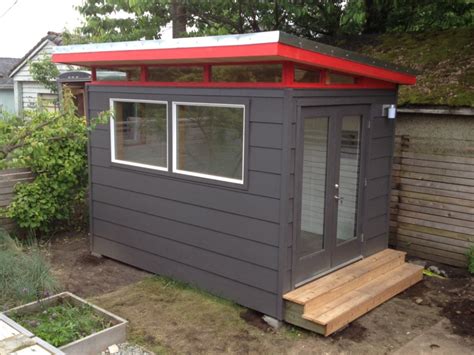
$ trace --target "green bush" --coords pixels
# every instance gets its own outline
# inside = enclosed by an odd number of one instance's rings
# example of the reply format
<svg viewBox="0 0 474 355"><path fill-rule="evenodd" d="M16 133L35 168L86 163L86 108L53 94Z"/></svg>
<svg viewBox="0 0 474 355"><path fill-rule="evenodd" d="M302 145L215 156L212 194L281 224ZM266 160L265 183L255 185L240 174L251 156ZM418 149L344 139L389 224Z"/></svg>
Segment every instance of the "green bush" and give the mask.
<svg viewBox="0 0 474 355"><path fill-rule="evenodd" d="M2 146L0 153L3 167L20 166L30 167L35 176L34 182L25 184L17 184L15 188L15 197L6 211L6 216L14 219L19 226L34 233L49 233L61 226L75 227L83 225L86 220L85 196L88 182L87 159L87 133L89 128L84 117L78 117L75 113L70 94L65 93L64 111L58 112L48 112L40 109L26 112L24 119L13 120L15 128L11 128L13 124L3 129L4 135L0 140Z"/></svg>
<svg viewBox="0 0 474 355"><path fill-rule="evenodd" d="M36 300L56 291L58 288L58 284L54 277L51 275L50 266L45 260L37 245L31 244L26 247L22 245L10 237L7 232L0 230L0 306L4 309L24 303Z"/></svg>

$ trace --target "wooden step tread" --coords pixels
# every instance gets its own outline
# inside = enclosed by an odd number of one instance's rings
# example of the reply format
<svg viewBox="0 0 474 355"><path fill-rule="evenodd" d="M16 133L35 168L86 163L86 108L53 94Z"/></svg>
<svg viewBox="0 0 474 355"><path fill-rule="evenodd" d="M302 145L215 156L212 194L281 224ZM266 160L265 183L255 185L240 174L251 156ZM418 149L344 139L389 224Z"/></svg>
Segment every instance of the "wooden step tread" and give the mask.
<svg viewBox="0 0 474 355"><path fill-rule="evenodd" d="M314 300L318 297L328 293L332 290L336 292L347 292L349 289L338 289L346 285L350 289L370 280L386 272L390 269L401 265L404 261L406 253L404 252L391 249L385 249L385 250L338 270L326 276L311 282L284 295L283 298L288 301L303 305Z"/></svg>
<svg viewBox="0 0 474 355"><path fill-rule="evenodd" d="M423 267L407 263L404 264L382 275L360 287L337 298L316 309L304 313L302 318L326 326L325 335L329 335L364 314L421 280L423 276Z"/></svg>

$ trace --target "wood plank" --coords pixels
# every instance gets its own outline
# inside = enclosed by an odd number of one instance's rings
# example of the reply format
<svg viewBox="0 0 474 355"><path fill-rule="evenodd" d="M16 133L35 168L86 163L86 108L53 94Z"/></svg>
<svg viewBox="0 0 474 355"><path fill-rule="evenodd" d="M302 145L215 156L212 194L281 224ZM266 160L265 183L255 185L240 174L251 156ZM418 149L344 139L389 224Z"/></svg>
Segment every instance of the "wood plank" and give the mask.
<svg viewBox="0 0 474 355"><path fill-rule="evenodd" d="M449 169L453 170L462 171L474 172L474 165L462 164L450 162L431 161L427 160L415 159L405 158L401 158L401 163L405 166L431 167L436 168L445 169Z"/></svg>
<svg viewBox="0 0 474 355"><path fill-rule="evenodd" d="M471 179L474 179L474 172L455 170L443 168L437 168L422 166L405 165L401 165L401 169L402 171L418 173L426 174L435 176L456 177Z"/></svg>
<svg viewBox="0 0 474 355"><path fill-rule="evenodd" d="M457 163L470 165L474 165L474 158L468 157L463 157L448 155L437 155L420 153L408 152L404 151L400 154L402 158L410 158L422 160L435 161L440 162Z"/></svg>
<svg viewBox="0 0 474 355"><path fill-rule="evenodd" d="M402 169L400 173L400 177L407 178L429 181L449 183L467 186L474 186L474 179L449 176L437 175L432 174L420 173L410 172Z"/></svg>
<svg viewBox="0 0 474 355"><path fill-rule="evenodd" d="M397 224L399 228L407 229L419 232L436 235L438 236L450 238L470 242L474 242L474 235L454 232L436 228L425 226L407 223L399 222Z"/></svg>
<svg viewBox="0 0 474 355"><path fill-rule="evenodd" d="M468 228L450 225L442 223L438 223L433 221L428 221L424 219L408 217L407 216L399 215L397 219L400 223L401 222L418 225L435 228L460 233L471 235L474 235L474 231L472 229Z"/></svg>
<svg viewBox="0 0 474 355"><path fill-rule="evenodd" d="M314 332L323 335L325 334L325 327L315 323L307 320L302 317L305 306L286 301L288 302L285 302L284 319L286 322L297 326Z"/></svg>
<svg viewBox="0 0 474 355"><path fill-rule="evenodd" d="M327 336L351 322L414 284L422 280L422 272L423 268L419 266L406 263L381 276L359 288L335 300L326 306L327 311L317 316L313 316L313 314L303 314L304 319L313 321L318 324L326 325L326 331L325 335Z"/></svg>
<svg viewBox="0 0 474 355"><path fill-rule="evenodd" d="M395 196L395 200L400 200L398 203L429 208L439 209L448 211L459 212L465 214L471 215L471 219L474 219L473 214L474 216L474 208L467 207L433 201L426 201L421 199L417 199L405 197L401 196L403 197L396 198Z"/></svg>
<svg viewBox="0 0 474 355"><path fill-rule="evenodd" d="M283 296L284 299L295 303L304 305L307 302L325 293L334 288L342 285L347 282L349 282L362 275L371 271L389 261L395 259L402 257L404 258L404 254L392 249L386 249L378 253L370 256L362 260L345 267L319 279L313 281L288 293Z"/></svg>
<svg viewBox="0 0 474 355"><path fill-rule="evenodd" d="M436 189L427 188L421 187L415 187L406 185L402 185L400 188L400 195L406 195L404 196L414 197L414 195L404 194L404 192L410 192L424 195L415 195L423 199L433 201L442 201L453 204L463 206L474 207L474 197L464 193L453 192Z"/></svg>
<svg viewBox="0 0 474 355"><path fill-rule="evenodd" d="M409 255L417 257L424 259L442 263L459 267L466 267L467 263L465 262L454 259L452 259L448 257L437 255L433 255L433 254L422 251L409 249L402 245L396 247L398 248L398 249L406 251Z"/></svg>
<svg viewBox="0 0 474 355"><path fill-rule="evenodd" d="M414 211L401 208L401 205L406 206L403 204L399 204L398 213L399 216L405 216L413 218L423 219L427 221L432 221L434 222L446 224L450 226L456 226L465 227L471 229L473 234L474 234L474 222L472 218L466 217L470 220L458 219L449 217L445 217L440 215L436 215L419 212ZM471 231L465 230L468 235Z"/></svg>
<svg viewBox="0 0 474 355"><path fill-rule="evenodd" d="M467 265L467 256L465 255L431 247L417 244L409 243L402 241L397 241L397 247L401 247L409 251L420 251L429 254L448 258L456 260L463 262Z"/></svg>
<svg viewBox="0 0 474 355"><path fill-rule="evenodd" d="M397 182L406 185L426 187L445 190L450 191L468 193L474 195L474 187L454 184L448 183L431 181L412 179L401 177L399 177Z"/></svg>
<svg viewBox="0 0 474 355"><path fill-rule="evenodd" d="M408 236L404 235L400 230L397 234L397 241L409 244L424 246L430 247L436 249L448 251L454 253L460 254L464 256L467 253L468 249L467 247L463 247L455 246L443 243L440 243L436 241L432 241L425 238L417 238L412 236Z"/></svg>
<svg viewBox="0 0 474 355"><path fill-rule="evenodd" d="M462 240L447 237L443 236L439 236L403 228L397 228L397 233L403 235L416 238L423 239L435 242L439 244L457 246L462 248L467 249L473 244L469 242Z"/></svg>

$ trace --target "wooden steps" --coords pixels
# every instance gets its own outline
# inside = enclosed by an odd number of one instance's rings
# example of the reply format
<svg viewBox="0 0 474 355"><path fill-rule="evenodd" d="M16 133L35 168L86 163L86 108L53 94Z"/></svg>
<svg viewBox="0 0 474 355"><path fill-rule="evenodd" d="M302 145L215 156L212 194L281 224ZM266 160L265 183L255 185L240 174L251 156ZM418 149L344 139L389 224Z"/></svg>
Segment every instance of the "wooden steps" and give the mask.
<svg viewBox="0 0 474 355"><path fill-rule="evenodd" d="M419 266L405 263L405 253L398 251L388 249L343 268L284 295L286 302L285 321L312 330L327 336L334 332L421 280L423 268Z"/></svg>

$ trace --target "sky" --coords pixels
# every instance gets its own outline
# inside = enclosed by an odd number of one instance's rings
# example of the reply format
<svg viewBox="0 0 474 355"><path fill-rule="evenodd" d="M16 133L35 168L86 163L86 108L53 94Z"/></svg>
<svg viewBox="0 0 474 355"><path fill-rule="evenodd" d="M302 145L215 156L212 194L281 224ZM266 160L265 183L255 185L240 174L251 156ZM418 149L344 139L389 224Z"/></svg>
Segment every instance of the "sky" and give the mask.
<svg viewBox="0 0 474 355"><path fill-rule="evenodd" d="M0 0L0 57L16 57L20 58L26 54L36 43L50 31L60 32L65 28L71 29L77 27L81 22L78 12L74 10L74 6L80 4L84 0Z"/></svg>

